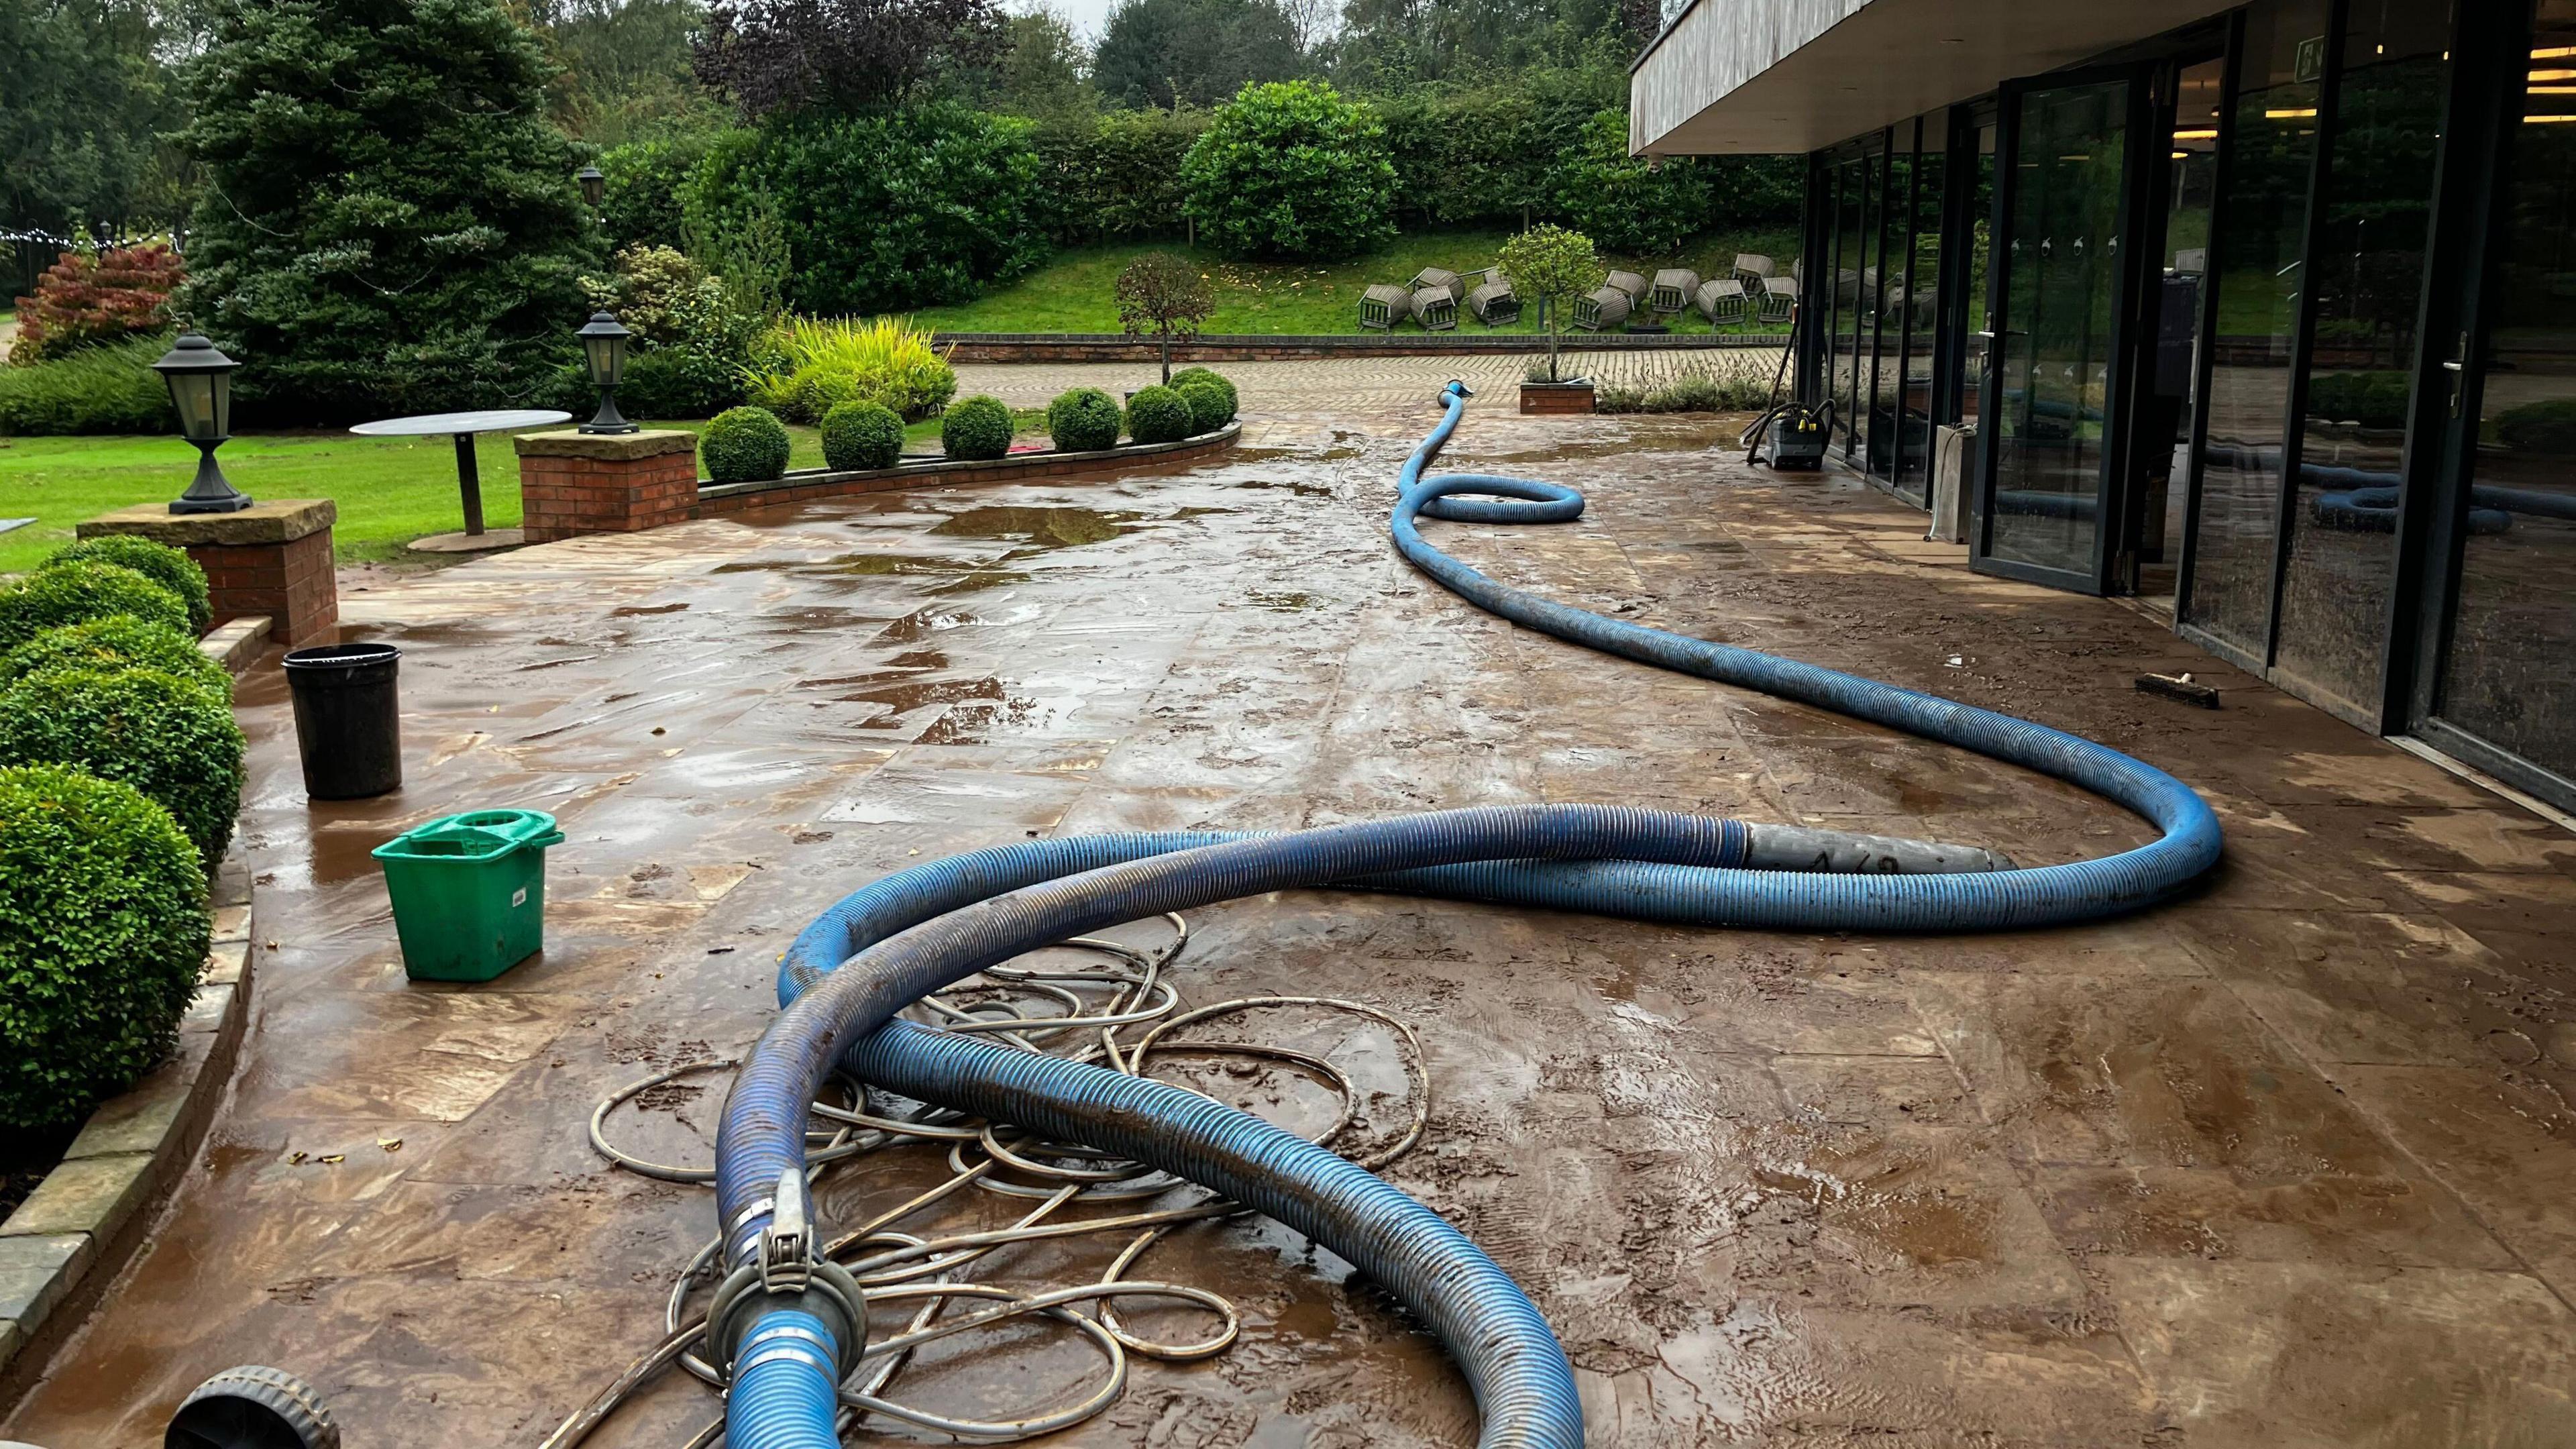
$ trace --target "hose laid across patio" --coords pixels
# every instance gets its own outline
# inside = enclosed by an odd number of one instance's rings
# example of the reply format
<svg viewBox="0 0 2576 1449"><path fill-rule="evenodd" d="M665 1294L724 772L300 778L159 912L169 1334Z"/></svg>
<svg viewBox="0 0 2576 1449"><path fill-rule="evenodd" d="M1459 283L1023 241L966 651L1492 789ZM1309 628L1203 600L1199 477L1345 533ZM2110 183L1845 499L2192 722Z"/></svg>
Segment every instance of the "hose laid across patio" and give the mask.
<svg viewBox="0 0 2576 1449"><path fill-rule="evenodd" d="M2200 797L2165 773L2087 740L2000 714L1799 662L1620 622L1499 584L1423 541L1416 517L1492 523L1566 522L1581 515L1582 495L1561 485L1484 475L1420 476L1458 426L1467 390L1450 383L1443 419L1404 466L1391 529L1399 552L1441 584L1490 612L1585 647L1798 701L2031 768L2119 803L2164 831L2156 842L2103 859L2023 870L1976 850L1594 804L1464 809L1277 834L1182 832L1081 837L997 847L902 871L850 895L799 936L781 965L782 1012L744 1063L718 1131L717 1174L724 1264L752 1286L710 1325L718 1363L740 1362L725 1429L731 1449L837 1449L838 1374L857 1358L790 1260L813 1236L768 1232L814 1221L805 1171L807 1108L835 1070L930 1103L1140 1161L1254 1207L1338 1253L1393 1292L1449 1349L1480 1406L1483 1446L1579 1446L1583 1417L1565 1356L1532 1303L1499 1267L1429 1208L1330 1152L1192 1092L1139 1076L892 1021L913 1000L1019 955L1106 926L1278 889L1353 886L1680 923L1813 930L1951 931L2019 928L2096 919L2145 906L2186 886L2219 858L2220 828Z"/></svg>

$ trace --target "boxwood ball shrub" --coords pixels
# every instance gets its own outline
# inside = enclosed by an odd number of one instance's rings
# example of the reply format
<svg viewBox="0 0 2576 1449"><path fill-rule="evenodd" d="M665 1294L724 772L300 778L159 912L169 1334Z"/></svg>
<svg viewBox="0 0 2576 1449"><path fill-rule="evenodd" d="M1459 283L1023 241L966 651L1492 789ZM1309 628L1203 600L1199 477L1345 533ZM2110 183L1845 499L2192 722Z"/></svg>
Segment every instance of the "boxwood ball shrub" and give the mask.
<svg viewBox="0 0 2576 1449"><path fill-rule="evenodd" d="M905 426L895 411L877 403L863 400L840 403L826 414L821 424L822 446L827 465L834 470L850 471L883 469L895 466L901 455Z"/></svg>
<svg viewBox="0 0 2576 1449"><path fill-rule="evenodd" d="M1176 381L1173 390L1180 395L1191 413L1191 434L1208 433L1224 425L1229 410L1223 390L1205 379L1193 379L1185 382Z"/></svg>
<svg viewBox="0 0 2576 1449"><path fill-rule="evenodd" d="M1121 432L1123 419L1117 401L1099 388L1076 388L1060 394L1047 408L1048 430L1056 448L1065 451L1096 451L1115 447Z"/></svg>
<svg viewBox="0 0 2576 1449"><path fill-rule="evenodd" d="M975 396L953 406L942 416L941 433L943 451L952 459L987 460L1002 458L1008 453L1014 430L1008 407L991 396Z"/></svg>
<svg viewBox="0 0 2576 1449"><path fill-rule="evenodd" d="M197 853L167 813L132 787L54 764L0 769L0 1042L0 1128L41 1129L77 1122L96 1101L125 1088L168 1056L206 959L210 938L206 879Z"/></svg>
<svg viewBox="0 0 2576 1449"><path fill-rule="evenodd" d="M745 406L728 409L709 422L700 437L700 457L709 479L719 484L771 480L783 476L790 451L790 436L778 418L762 408Z"/></svg>
<svg viewBox="0 0 2576 1449"><path fill-rule="evenodd" d="M176 593L128 567L96 561L75 561L45 568L0 591L0 651L11 650L49 628L124 614L184 633L190 624L186 605Z"/></svg>
<svg viewBox="0 0 2576 1449"><path fill-rule="evenodd" d="M181 549L138 536L112 535L76 541L52 554L45 567L87 560L129 568L175 592L186 607L190 632L201 635L212 621L208 581L203 569Z"/></svg>
<svg viewBox="0 0 2576 1449"><path fill-rule="evenodd" d="M1194 422L1189 403L1173 388L1154 386L1139 390L1129 398L1127 413L1128 432L1137 443L1157 443L1175 441L1189 436L1194 431Z"/></svg>
<svg viewBox="0 0 2576 1449"><path fill-rule="evenodd" d="M1213 384L1222 392L1225 406L1217 425L1232 421L1239 411L1239 394L1235 384L1221 374L1203 366L1193 366L1174 373L1169 385L1177 389L1190 382L1203 381Z"/></svg>
<svg viewBox="0 0 2576 1449"><path fill-rule="evenodd" d="M154 669L129 665L109 668L59 668L26 675L0 691L0 766L59 764L132 786L167 810L211 870L228 842L242 787L244 741L226 697L197 680Z"/></svg>
<svg viewBox="0 0 2576 1449"><path fill-rule="evenodd" d="M68 668L107 669L135 666L150 668L197 681L228 698L232 682L224 666L201 651L191 638L158 624L125 615L47 629L0 658L0 688L36 673Z"/></svg>

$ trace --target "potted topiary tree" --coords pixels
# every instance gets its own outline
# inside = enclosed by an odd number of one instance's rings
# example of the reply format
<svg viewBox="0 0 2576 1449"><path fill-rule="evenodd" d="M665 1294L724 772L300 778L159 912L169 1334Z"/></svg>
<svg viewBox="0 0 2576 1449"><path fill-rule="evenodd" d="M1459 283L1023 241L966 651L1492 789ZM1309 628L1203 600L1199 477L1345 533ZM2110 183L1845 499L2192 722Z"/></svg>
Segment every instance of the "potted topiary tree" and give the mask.
<svg viewBox="0 0 2576 1449"><path fill-rule="evenodd" d="M1520 298L1537 303L1550 346L1543 377L1533 375L1521 385L1520 406L1521 413L1592 412L1594 404L1593 386L1588 380L1563 376L1560 347L1565 317L1574 300L1601 274L1601 264L1592 241L1581 233L1544 223L1508 239L1501 250L1498 267Z"/></svg>

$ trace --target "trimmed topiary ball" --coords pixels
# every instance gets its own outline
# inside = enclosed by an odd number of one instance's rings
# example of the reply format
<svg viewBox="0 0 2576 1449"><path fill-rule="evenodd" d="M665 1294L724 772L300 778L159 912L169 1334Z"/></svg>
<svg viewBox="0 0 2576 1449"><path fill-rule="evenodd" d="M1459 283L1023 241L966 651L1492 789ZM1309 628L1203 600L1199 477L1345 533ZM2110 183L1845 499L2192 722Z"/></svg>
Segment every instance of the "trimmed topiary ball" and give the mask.
<svg viewBox="0 0 2576 1449"><path fill-rule="evenodd" d="M1187 401L1174 389L1158 386L1141 389L1129 398L1127 413L1128 432L1136 443L1159 443L1175 441L1190 436L1194 429L1193 417Z"/></svg>
<svg viewBox="0 0 2576 1449"><path fill-rule="evenodd" d="M699 438L700 459L709 479L718 484L773 480L783 476L790 453L790 438L782 422L766 409L744 406L726 410L708 423Z"/></svg>
<svg viewBox="0 0 2576 1449"><path fill-rule="evenodd" d="M78 624L55 627L0 657L0 687L36 673L65 668L114 669L126 667L152 668L199 682L229 699L231 679L224 666L201 651L193 640L173 630L124 614Z"/></svg>
<svg viewBox="0 0 2576 1449"><path fill-rule="evenodd" d="M0 1127L39 1129L78 1122L98 1100L124 1089L168 1057L206 960L210 939L207 882L197 853L166 812L133 788L58 765L0 769L0 1042Z"/></svg>
<svg viewBox="0 0 2576 1449"><path fill-rule="evenodd" d="M944 452L951 459L982 460L1000 459L1008 453L1015 428L1007 406L991 396L976 396L951 406L942 417L941 434Z"/></svg>
<svg viewBox="0 0 2576 1449"><path fill-rule="evenodd" d="M86 560L126 567L173 591L186 607L190 634L202 635L212 622L208 580L202 568L181 549L138 536L110 535L78 541L57 551L46 561L45 568Z"/></svg>
<svg viewBox="0 0 2576 1449"><path fill-rule="evenodd" d="M59 668L25 676L0 692L0 765L62 764L133 786L168 810L210 871L228 843L242 788L244 741L225 696L192 679L149 668L126 666L114 668Z"/></svg>
<svg viewBox="0 0 2576 1449"><path fill-rule="evenodd" d="M1177 382L1174 387L1189 409L1192 420L1191 433L1196 434L1210 433L1223 426L1228 416L1228 405L1223 389L1205 379L1193 379L1186 382Z"/></svg>
<svg viewBox="0 0 2576 1449"><path fill-rule="evenodd" d="M878 403L862 400L842 403L832 408L822 421L822 447L828 468L841 471L873 470L894 467L901 455L905 427L899 415Z"/></svg>
<svg viewBox="0 0 2576 1449"><path fill-rule="evenodd" d="M1220 426L1233 420L1239 411L1239 393L1234 383L1221 374L1203 366L1193 366L1174 373L1170 384L1176 390L1193 381L1204 381L1214 384L1223 394L1225 410L1214 426Z"/></svg>
<svg viewBox="0 0 2576 1449"><path fill-rule="evenodd" d="M1079 388L1065 391L1051 402L1046 412L1049 432L1056 449L1069 452L1098 451L1116 446L1123 424L1117 400L1099 388Z"/></svg>
<svg viewBox="0 0 2576 1449"><path fill-rule="evenodd" d="M179 595L130 568L98 561L76 561L47 567L0 592L0 653L19 646L48 628L127 614L184 633L189 623L187 606Z"/></svg>

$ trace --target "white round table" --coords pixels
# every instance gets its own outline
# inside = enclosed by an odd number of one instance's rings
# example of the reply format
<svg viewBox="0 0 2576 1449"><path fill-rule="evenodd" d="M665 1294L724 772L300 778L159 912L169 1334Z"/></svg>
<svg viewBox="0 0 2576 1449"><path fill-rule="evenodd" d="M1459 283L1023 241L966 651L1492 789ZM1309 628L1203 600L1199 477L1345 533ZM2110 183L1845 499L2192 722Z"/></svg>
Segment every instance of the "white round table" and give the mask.
<svg viewBox="0 0 2576 1449"><path fill-rule="evenodd" d="M454 437L466 536L479 536L485 533L474 439L476 434L549 425L570 421L571 413L555 410L525 409L476 411L412 416L364 423L349 429L354 435L373 436L450 435Z"/></svg>

